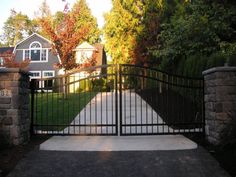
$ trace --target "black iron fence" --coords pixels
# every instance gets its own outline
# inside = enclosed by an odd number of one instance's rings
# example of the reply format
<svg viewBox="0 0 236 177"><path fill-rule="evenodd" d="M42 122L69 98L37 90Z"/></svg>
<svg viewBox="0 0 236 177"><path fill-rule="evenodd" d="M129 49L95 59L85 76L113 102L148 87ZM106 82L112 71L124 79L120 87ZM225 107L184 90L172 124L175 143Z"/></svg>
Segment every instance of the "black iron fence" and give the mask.
<svg viewBox="0 0 236 177"><path fill-rule="evenodd" d="M31 81L31 99L32 133L37 134L68 135L139 135L162 134L193 133L199 133L204 132L203 78L194 78L172 75L155 69L132 65L105 65L88 68L69 73L65 75L51 78L39 79Z"/></svg>

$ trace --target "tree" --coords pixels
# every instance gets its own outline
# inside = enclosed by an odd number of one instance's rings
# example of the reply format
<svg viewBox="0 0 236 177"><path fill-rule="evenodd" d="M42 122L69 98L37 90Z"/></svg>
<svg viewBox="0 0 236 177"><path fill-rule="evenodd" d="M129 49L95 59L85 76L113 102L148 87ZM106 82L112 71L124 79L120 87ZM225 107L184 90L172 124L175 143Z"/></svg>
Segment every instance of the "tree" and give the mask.
<svg viewBox="0 0 236 177"><path fill-rule="evenodd" d="M69 13L64 13L63 18L61 15L60 18L61 22L57 24L53 24L51 20L52 19L45 18L41 19L40 23L44 31L49 37L53 43L52 47L53 47L54 52L60 56L61 62L57 64L59 68L63 68L65 71L70 70L77 67L81 67L81 65L75 63L75 61L73 49L75 49L77 45L86 40L87 40L91 31L91 24L89 23L85 23L80 26L78 26L78 17L80 17L81 16L83 12L78 5L79 1L78 2L73 8L72 11L68 12ZM62 14L57 13L60 15Z"/></svg>
<svg viewBox="0 0 236 177"><path fill-rule="evenodd" d="M114 0L112 9L109 13L104 16L106 21L104 29L106 44L106 48L113 59L115 63L133 63L143 65L148 65L153 62L152 52L151 54L148 49L155 47L157 44L156 38L159 33L160 19L162 14L164 1L160 0L156 1L148 0L145 1L141 0L136 1L132 0Z"/></svg>
<svg viewBox="0 0 236 177"><path fill-rule="evenodd" d="M24 37L29 35L36 31L35 23L30 20L27 15L25 15L20 12L18 13L13 9L12 11L11 9L11 14L10 16L4 24L3 31L3 36L2 36L6 46L13 46L18 42L24 38Z"/></svg>
<svg viewBox="0 0 236 177"><path fill-rule="evenodd" d="M206 1L201 0L197 1L186 2L181 4L177 7L174 14L170 18L168 22L162 24L162 31L159 37L162 43L157 50L153 51L153 54L157 57L163 59L162 63L171 63L175 65L174 68L177 68L180 61L184 61L191 57L196 55L201 56L208 56L210 61L210 56L216 53L223 54L226 56L229 56L236 52L236 39L235 35L236 27L236 10L235 5L229 2L225 1ZM197 59L195 56L193 62Z"/></svg>
<svg viewBox="0 0 236 177"><path fill-rule="evenodd" d="M10 49L9 51L7 51L0 56L3 58L4 62L3 61L3 66L9 68L19 68L23 69L27 68L28 64L29 66L30 60L28 59L24 60L20 62L18 62L15 60L15 56Z"/></svg>
<svg viewBox="0 0 236 177"><path fill-rule="evenodd" d="M49 5L48 5L46 0L44 0L39 8L39 10L35 12L35 16L39 17L37 18L42 18L51 16L52 15L51 12Z"/></svg>
<svg viewBox="0 0 236 177"><path fill-rule="evenodd" d="M105 44L106 49L111 56L114 63L132 63L132 58L136 43L136 39L137 35L142 29L141 21L140 20L142 16L143 3L140 0L136 1L129 1L113 0L113 7L109 13L105 14L105 18L104 35L106 43Z"/></svg>
<svg viewBox="0 0 236 177"><path fill-rule="evenodd" d="M84 36L84 40L90 43L90 44L94 44L101 41L100 40L101 31L99 30L96 18L92 15L91 11L88 6L85 0L78 0L74 5L72 9L71 13L75 13L79 12L79 14L76 19L76 30L82 28L83 26L87 26L88 30L86 34L86 36Z"/></svg>

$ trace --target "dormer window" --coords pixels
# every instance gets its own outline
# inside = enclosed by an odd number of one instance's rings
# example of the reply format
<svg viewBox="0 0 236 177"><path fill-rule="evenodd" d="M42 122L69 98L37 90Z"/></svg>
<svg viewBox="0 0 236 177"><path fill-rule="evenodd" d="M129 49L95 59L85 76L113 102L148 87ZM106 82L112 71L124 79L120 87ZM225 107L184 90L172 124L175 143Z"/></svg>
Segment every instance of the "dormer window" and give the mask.
<svg viewBox="0 0 236 177"><path fill-rule="evenodd" d="M23 52L23 56L24 60L26 59L30 59L32 63L33 62L47 62L48 60L48 49L42 48L41 42L40 44L38 41L35 41L30 44L29 49L24 50Z"/></svg>

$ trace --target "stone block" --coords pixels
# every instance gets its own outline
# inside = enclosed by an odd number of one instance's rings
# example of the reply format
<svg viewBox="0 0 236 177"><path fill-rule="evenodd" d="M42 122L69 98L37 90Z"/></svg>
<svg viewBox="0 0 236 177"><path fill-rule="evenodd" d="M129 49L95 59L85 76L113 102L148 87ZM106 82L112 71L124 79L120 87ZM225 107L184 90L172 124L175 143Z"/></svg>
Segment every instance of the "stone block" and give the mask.
<svg viewBox="0 0 236 177"><path fill-rule="evenodd" d="M218 145L219 144L219 140L216 138L211 136L207 136L208 143L209 141L211 144Z"/></svg>
<svg viewBox="0 0 236 177"><path fill-rule="evenodd" d="M20 123L20 121L19 116L14 115L16 116L11 116L12 120L14 125L19 125Z"/></svg>
<svg viewBox="0 0 236 177"><path fill-rule="evenodd" d="M222 121L216 121L215 128L216 132L218 133L217 136L221 136L219 135L224 132L224 131L227 127L227 124L223 124L225 123Z"/></svg>
<svg viewBox="0 0 236 177"><path fill-rule="evenodd" d="M216 120L220 121L224 121L228 119L229 119L229 118L228 114L224 112L219 112L221 113L216 113L216 117L215 115L216 119Z"/></svg>
<svg viewBox="0 0 236 177"><path fill-rule="evenodd" d="M19 137L20 133L20 129L19 126L15 126L11 128L10 131L10 135L14 138L15 138Z"/></svg>
<svg viewBox="0 0 236 177"><path fill-rule="evenodd" d="M215 102L216 100L216 95L214 94L207 94L209 95L205 95L204 98L205 102Z"/></svg>
<svg viewBox="0 0 236 177"><path fill-rule="evenodd" d="M209 74L204 76L204 80L208 80L207 81L211 80L215 80L216 78L216 74Z"/></svg>
<svg viewBox="0 0 236 177"><path fill-rule="evenodd" d="M205 114L205 119L208 120L215 120L216 113L213 111L214 112L210 111L206 111Z"/></svg>
<svg viewBox="0 0 236 177"><path fill-rule="evenodd" d="M19 95L19 87L13 87L11 88L12 94L13 95Z"/></svg>
<svg viewBox="0 0 236 177"><path fill-rule="evenodd" d="M214 110L215 112L215 103L213 102L206 102L205 105L205 110L213 112Z"/></svg>
<svg viewBox="0 0 236 177"><path fill-rule="evenodd" d="M0 116L4 116L7 115L7 110L2 110L1 108L0 112Z"/></svg>
<svg viewBox="0 0 236 177"><path fill-rule="evenodd" d="M11 117L5 117L4 121L3 119L3 124L6 125L12 125L13 123L13 121Z"/></svg>
<svg viewBox="0 0 236 177"><path fill-rule="evenodd" d="M11 109L7 110L7 115L10 116L18 116L19 115L19 111L16 109Z"/></svg>
<svg viewBox="0 0 236 177"><path fill-rule="evenodd" d="M11 104L0 104L0 109L10 109L11 108Z"/></svg>
<svg viewBox="0 0 236 177"><path fill-rule="evenodd" d="M236 72L234 71L235 72L232 71L230 72L218 72L216 73L216 77L227 78L229 78L236 77Z"/></svg>
<svg viewBox="0 0 236 177"><path fill-rule="evenodd" d="M215 80L205 80L204 84L206 88L207 87L214 87L216 84Z"/></svg>
<svg viewBox="0 0 236 177"><path fill-rule="evenodd" d="M221 102L213 104L215 105L215 112L217 113L221 113L223 110L223 104Z"/></svg>
<svg viewBox="0 0 236 177"><path fill-rule="evenodd" d="M231 95L223 94L219 93L221 94L216 94L215 99L215 101L219 102L223 102L236 101L236 95Z"/></svg>
<svg viewBox="0 0 236 177"><path fill-rule="evenodd" d="M216 94L231 95L236 95L236 86L217 86L215 89L216 93L215 91Z"/></svg>
<svg viewBox="0 0 236 177"><path fill-rule="evenodd" d="M11 102L11 98L9 97L5 97L7 98L2 97L1 99L0 97L0 104L10 104Z"/></svg>
<svg viewBox="0 0 236 177"><path fill-rule="evenodd" d="M3 73L5 74L1 73L0 76L0 80L3 81L10 81L8 80L12 81L14 78L14 73Z"/></svg>
<svg viewBox="0 0 236 177"><path fill-rule="evenodd" d="M224 78L220 79L216 79L214 82L215 86L236 86L236 78Z"/></svg>
<svg viewBox="0 0 236 177"><path fill-rule="evenodd" d="M236 112L236 101L234 102L227 102L229 101L225 102L222 103L223 107L223 111L227 112L228 111L232 111Z"/></svg>
<svg viewBox="0 0 236 177"><path fill-rule="evenodd" d="M12 81L1 81L0 84L0 89L8 89L12 87L11 84Z"/></svg>
<svg viewBox="0 0 236 177"><path fill-rule="evenodd" d="M204 94L206 95L211 94L215 94L216 92L216 91L215 87L209 86L211 87L205 87Z"/></svg>
<svg viewBox="0 0 236 177"><path fill-rule="evenodd" d="M19 81L21 78L22 77L21 74L17 73L13 73L13 81Z"/></svg>
<svg viewBox="0 0 236 177"><path fill-rule="evenodd" d="M19 109L21 105L21 101L19 97L19 95L13 95L12 98L12 108L15 109Z"/></svg>

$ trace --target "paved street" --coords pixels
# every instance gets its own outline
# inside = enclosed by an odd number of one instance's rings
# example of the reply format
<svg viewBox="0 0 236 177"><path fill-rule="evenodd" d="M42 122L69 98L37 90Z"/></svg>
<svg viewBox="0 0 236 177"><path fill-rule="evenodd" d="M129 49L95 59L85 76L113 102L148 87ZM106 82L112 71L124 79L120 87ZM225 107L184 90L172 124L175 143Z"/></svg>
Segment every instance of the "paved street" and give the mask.
<svg viewBox="0 0 236 177"><path fill-rule="evenodd" d="M27 155L16 167L14 171L7 177L229 177L229 175L219 167L218 163L202 148L192 150L166 151L159 151L113 152L85 152L41 151L35 150Z"/></svg>

